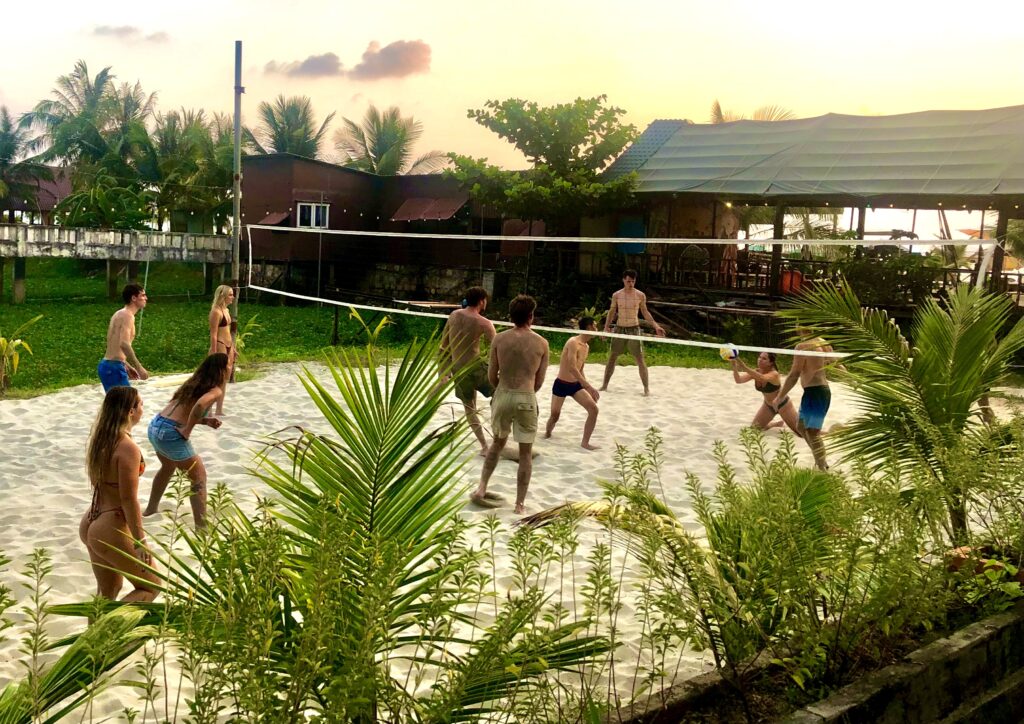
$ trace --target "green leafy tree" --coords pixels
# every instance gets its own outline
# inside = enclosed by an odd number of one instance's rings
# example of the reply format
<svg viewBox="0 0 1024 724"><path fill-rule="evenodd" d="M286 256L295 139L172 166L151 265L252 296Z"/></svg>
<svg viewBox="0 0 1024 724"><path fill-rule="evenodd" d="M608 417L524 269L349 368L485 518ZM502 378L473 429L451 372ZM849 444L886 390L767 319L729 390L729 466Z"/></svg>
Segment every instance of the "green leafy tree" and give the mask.
<svg viewBox="0 0 1024 724"><path fill-rule="evenodd" d="M534 102L515 99L488 101L483 109L469 110L468 116L514 145L534 167L524 171L510 171L488 164L486 160L451 154L455 169L449 172L474 199L499 210L507 216L529 219L543 219L554 233L575 233L581 217L601 214L611 209L620 209L632 203L636 177L631 174L612 180L604 180L599 173L638 135L634 125L622 123L623 109L606 105L606 96L602 96L543 107Z"/></svg>
<svg viewBox="0 0 1024 724"><path fill-rule="evenodd" d="M20 336L30 327L39 321L43 315L37 315L14 330L8 336L4 336L0 329L0 397L2 397L9 386L12 378L18 371L22 349L32 355L31 346Z"/></svg>
<svg viewBox="0 0 1024 724"><path fill-rule="evenodd" d="M983 414L986 397L1005 378L1014 354L1024 347L1024 319L1009 327L1013 304L1006 298L962 285L953 289L944 305L932 298L922 300L912 323L913 346L885 311L864 307L850 287L821 284L800 296L782 315L817 330L838 350L851 355L844 361L854 394L864 412L831 436L832 445L849 460L867 461L877 469L895 460L920 485L937 489L945 501L946 517L941 523L953 545L964 545L969 538L969 506L977 488L987 485L984 476L1001 474L996 470L979 470L966 477L953 461L980 457L995 444Z"/></svg>
<svg viewBox="0 0 1024 724"><path fill-rule="evenodd" d="M154 193L137 182L125 182L104 170L98 170L96 174L79 181L74 192L59 202L55 209L55 216L61 225L76 227L114 229L147 229L155 215Z"/></svg>
<svg viewBox="0 0 1024 724"><path fill-rule="evenodd" d="M295 96L287 98L280 94L273 103L261 102L258 108L260 123L255 130L245 129L246 140L256 153L290 153L310 158L319 158L321 145L327 133L327 129L335 114L331 112L317 128L314 110L310 99L306 96Z"/></svg>
<svg viewBox="0 0 1024 724"><path fill-rule="evenodd" d="M51 178L51 172L47 167L29 158L32 143L27 129L15 123L6 106L0 106L0 209L5 199L35 199L39 181ZM14 208L8 208L8 221L14 223Z"/></svg>
<svg viewBox="0 0 1024 724"><path fill-rule="evenodd" d="M360 124L346 118L342 119L343 127L335 132L334 140L337 150L348 159L343 165L383 176L409 174L432 173L438 171L448 163L448 155L438 151L431 151L414 158L413 147L423 134L422 123L410 116L405 118L398 107L393 106L382 112L371 104Z"/></svg>

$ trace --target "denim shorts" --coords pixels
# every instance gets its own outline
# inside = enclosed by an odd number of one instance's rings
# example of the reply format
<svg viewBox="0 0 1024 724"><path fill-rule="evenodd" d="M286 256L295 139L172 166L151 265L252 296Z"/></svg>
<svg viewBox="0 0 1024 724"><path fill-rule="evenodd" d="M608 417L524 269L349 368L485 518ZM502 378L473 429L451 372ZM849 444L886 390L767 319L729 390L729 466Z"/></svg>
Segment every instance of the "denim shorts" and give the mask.
<svg viewBox="0 0 1024 724"><path fill-rule="evenodd" d="M148 428L148 439L158 454L173 461L183 461L196 456L196 454L190 440L184 439L179 430L179 423L160 415L156 415L152 420Z"/></svg>

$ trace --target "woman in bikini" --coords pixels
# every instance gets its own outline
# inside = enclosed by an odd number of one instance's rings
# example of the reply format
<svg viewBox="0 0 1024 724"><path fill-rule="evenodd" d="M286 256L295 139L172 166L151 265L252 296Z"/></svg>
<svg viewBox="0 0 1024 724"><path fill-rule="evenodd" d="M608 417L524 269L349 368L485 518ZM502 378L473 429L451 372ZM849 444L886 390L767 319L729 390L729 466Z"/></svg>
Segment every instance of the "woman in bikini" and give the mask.
<svg viewBox="0 0 1024 724"><path fill-rule="evenodd" d="M207 473L202 460L195 451L190 440L193 429L198 425L205 425L215 429L221 427L221 421L214 417L206 417L207 413L223 395L222 387L228 376L228 356L221 352L207 357L188 380L178 388L165 408L153 418L148 429L148 436L162 465L154 478L150 498L144 514L148 516L156 513L163 494L175 470L184 470L192 482L190 501L196 528L205 526Z"/></svg>
<svg viewBox="0 0 1024 724"><path fill-rule="evenodd" d="M738 356L732 359L733 374L736 384L742 384L753 380L757 391L762 394L763 402L754 417L751 426L763 430L772 427L781 427L784 422L798 437L802 437L798 429L798 420L796 408L788 396L777 407L774 402L775 395L781 386L781 377L776 364L776 354L762 351L758 356L757 369L749 368ZM782 421L771 422L777 414Z"/></svg>
<svg viewBox="0 0 1024 724"><path fill-rule="evenodd" d="M91 505L80 523L80 537L87 548L97 584L97 596L113 600L117 599L127 575L135 588L121 600L127 602L150 602L157 596L159 577L149 568L153 559L147 546L137 494L139 478L145 468L140 449L130 437L131 428L139 422L143 412L143 404L137 389L130 387L112 387L106 394L92 431L87 450L87 471L93 489Z"/></svg>
<svg viewBox="0 0 1024 724"><path fill-rule="evenodd" d="M226 392L227 381L233 373L234 362L237 354L233 348L232 337L238 325L231 319L229 305L233 303L235 297L233 288L228 285L219 285L215 291L208 320L210 336L210 343L208 355L223 353L228 356L229 372L222 388L223 394L217 402L215 415L223 415L223 403Z"/></svg>

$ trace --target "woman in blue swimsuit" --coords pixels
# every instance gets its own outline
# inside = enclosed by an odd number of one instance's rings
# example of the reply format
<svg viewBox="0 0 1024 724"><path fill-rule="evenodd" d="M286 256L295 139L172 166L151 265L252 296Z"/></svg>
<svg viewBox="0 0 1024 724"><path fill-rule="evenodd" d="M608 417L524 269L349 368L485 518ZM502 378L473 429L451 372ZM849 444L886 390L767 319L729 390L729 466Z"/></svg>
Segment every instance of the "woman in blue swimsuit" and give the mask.
<svg viewBox="0 0 1024 724"><path fill-rule="evenodd" d="M776 406L774 399L781 386L781 377L777 367L775 353L761 352L758 357L757 369L749 368L738 356L732 359L733 375L736 383L741 384L754 381L755 389L762 394L762 403L754 417L751 426L763 430L772 427L781 427L784 422L798 437L802 437L798 429L798 418L795 406L788 397ZM777 414L782 421L771 422Z"/></svg>

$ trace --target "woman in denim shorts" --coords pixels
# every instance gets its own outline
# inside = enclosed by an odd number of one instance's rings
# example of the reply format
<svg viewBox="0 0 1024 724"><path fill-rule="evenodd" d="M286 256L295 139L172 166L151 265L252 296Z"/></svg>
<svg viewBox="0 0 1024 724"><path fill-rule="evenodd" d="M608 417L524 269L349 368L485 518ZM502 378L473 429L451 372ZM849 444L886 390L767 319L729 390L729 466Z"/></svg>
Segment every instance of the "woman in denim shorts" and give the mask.
<svg viewBox="0 0 1024 724"><path fill-rule="evenodd" d="M149 424L148 437L161 463L161 468L154 477L150 498L144 514L148 516L156 513L162 496L175 470L184 470L192 482L190 501L196 528L205 526L207 473L201 458L195 451L190 440L193 428L198 425L205 425L215 429L221 427L221 421L214 417L206 417L207 411L223 397L222 386L228 376L228 356L222 352L208 356L187 381L178 388L167 405Z"/></svg>

